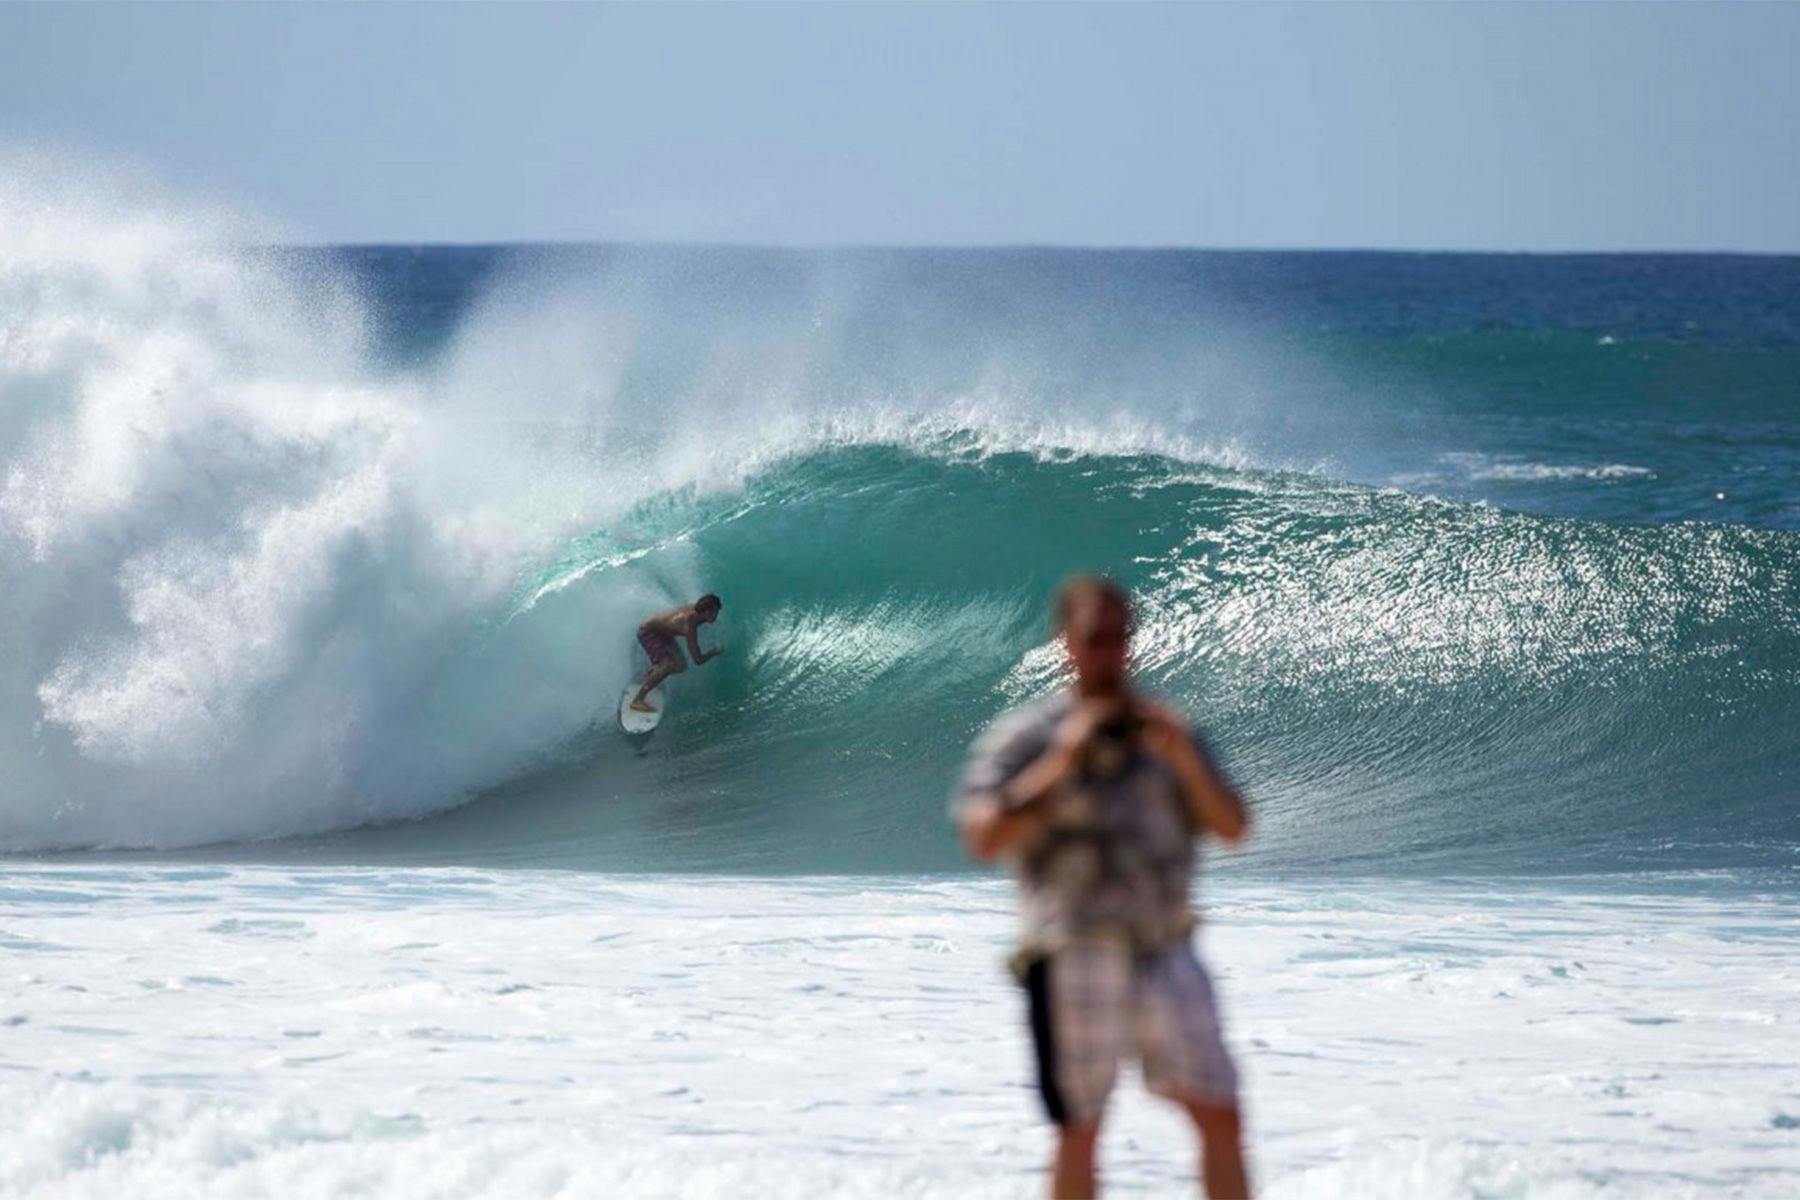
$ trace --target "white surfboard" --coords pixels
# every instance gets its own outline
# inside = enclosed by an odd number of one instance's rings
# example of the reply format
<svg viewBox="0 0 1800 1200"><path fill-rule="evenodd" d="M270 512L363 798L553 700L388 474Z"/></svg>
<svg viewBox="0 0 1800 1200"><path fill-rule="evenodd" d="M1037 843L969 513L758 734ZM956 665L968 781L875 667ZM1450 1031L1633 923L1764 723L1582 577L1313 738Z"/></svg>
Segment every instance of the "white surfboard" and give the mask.
<svg viewBox="0 0 1800 1200"><path fill-rule="evenodd" d="M621 729L629 736L645 737L654 732L660 723L665 709L666 695L664 687L660 685L645 698L653 706L653 711L645 712L631 708L631 703L641 685L639 680L626 685L619 702L618 718Z"/></svg>

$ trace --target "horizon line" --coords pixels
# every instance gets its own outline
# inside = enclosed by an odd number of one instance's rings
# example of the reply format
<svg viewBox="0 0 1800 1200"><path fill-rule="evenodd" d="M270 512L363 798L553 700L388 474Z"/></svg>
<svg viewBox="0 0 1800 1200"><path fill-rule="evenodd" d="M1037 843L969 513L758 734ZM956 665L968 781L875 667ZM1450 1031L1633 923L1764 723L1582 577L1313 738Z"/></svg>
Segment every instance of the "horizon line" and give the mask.
<svg viewBox="0 0 1800 1200"><path fill-rule="evenodd" d="M984 252L1054 252L1104 254L1194 253L1199 254L1293 254L1499 257L1625 257L1800 258L1800 249L1776 250L1669 248L1540 249L1347 245L1260 245L1240 246L1167 243L957 242L850 242L790 243L764 241L570 238L535 239L429 239L425 240L317 239L261 243L267 246L294 249L357 249L408 248L412 249L625 248L803 253Z"/></svg>

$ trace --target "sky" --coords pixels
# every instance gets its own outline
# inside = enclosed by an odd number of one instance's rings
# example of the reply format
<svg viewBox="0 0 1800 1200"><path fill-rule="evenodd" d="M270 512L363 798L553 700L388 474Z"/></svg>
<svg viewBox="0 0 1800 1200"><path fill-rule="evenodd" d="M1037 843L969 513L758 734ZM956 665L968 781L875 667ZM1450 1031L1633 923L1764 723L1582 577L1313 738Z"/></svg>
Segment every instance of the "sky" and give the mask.
<svg viewBox="0 0 1800 1200"><path fill-rule="evenodd" d="M342 242L653 241L789 244L1019 244L1543 250L1800 250L1800 3L1143 5L64 4L0 3L0 143L144 168L174 188L247 207L302 240Z"/></svg>

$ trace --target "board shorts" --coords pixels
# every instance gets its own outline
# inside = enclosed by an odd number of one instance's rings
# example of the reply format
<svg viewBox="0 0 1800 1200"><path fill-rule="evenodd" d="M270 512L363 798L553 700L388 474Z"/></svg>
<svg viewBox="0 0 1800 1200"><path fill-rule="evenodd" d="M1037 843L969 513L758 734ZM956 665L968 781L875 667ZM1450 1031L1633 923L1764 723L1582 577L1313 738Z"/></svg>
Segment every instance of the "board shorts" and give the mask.
<svg viewBox="0 0 1800 1200"><path fill-rule="evenodd" d="M1186 941L1152 952L1135 951L1126 941L1114 939L1085 939L1027 963L1024 973L1041 1095L1048 1116L1056 1125L1096 1123L1101 1117L1122 1062L1128 1055L1140 1063L1146 1084L1153 1093L1172 1099L1235 1108L1237 1104L1237 1072L1221 1036L1214 993L1209 976Z"/></svg>
<svg viewBox="0 0 1800 1200"><path fill-rule="evenodd" d="M669 635L646 629L639 629L638 640L648 655L651 666L657 666L666 661L680 662L680 652L676 640Z"/></svg>

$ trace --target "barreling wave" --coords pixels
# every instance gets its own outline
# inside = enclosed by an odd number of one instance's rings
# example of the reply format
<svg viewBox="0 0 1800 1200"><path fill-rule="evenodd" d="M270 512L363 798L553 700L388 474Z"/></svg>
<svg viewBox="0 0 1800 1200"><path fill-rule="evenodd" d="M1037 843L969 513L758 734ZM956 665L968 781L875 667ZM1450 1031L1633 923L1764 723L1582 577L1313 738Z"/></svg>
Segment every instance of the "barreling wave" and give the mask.
<svg viewBox="0 0 1800 1200"><path fill-rule="evenodd" d="M1141 607L1140 671L1203 723L1261 810L1263 862L1394 870L1791 862L1799 839L1800 533L1693 523L1632 525L1520 513L1336 480L1280 447L1300 408L1252 403L1256 347L1160 327L1143 349L1118 330L1045 359L1042 345L1086 329L1074 306L1046 326L908 335L844 311L896 311L891 286L829 269L786 290L707 278L671 317L667 281L616 263L598 279L531 279L485 291L422 362L388 355L360 292L325 263L217 249L217 229L142 213L127 224L43 202L15 178L0 194L0 222L18 233L0 251L0 649L0 850L203 846L329 835L308 853L624 868L815 871L932 869L958 863L942 812L964 745L1000 709L1058 686L1043 602L1066 573L1106 569L1130 585ZM708 590L724 596L726 657L674 684L670 720L642 755L613 733L610 704L636 667L632 631L648 611ZM1631 485L1636 473L1553 468L1544 476ZM1314 439L1351 428L1342 415L1310 422Z"/></svg>
<svg viewBox="0 0 1800 1200"><path fill-rule="evenodd" d="M637 556L595 544L592 570L564 562L512 622L560 628L573 641L587 622L584 597L631 586L671 553L727 598L727 657L679 681L669 726L642 758L600 728L568 740L542 768L440 825L395 834L558 861L732 869L909 869L952 864L942 809L963 745L999 708L1057 687L1057 658L1044 630L1044 597L1069 571L1107 567L1130 585L1142 609L1137 665L1151 686L1185 705L1208 729L1261 807L1265 861L1395 868L1581 867L1783 862L1793 853L1795 748L1787 733L1800 680L1800 598L1794 534L1699 525L1632 529L1513 514L1317 480L1139 455L981 453L955 438L942 444L834 446L774 463L728 500L666 499L635 515L633 537L658 548Z"/></svg>

